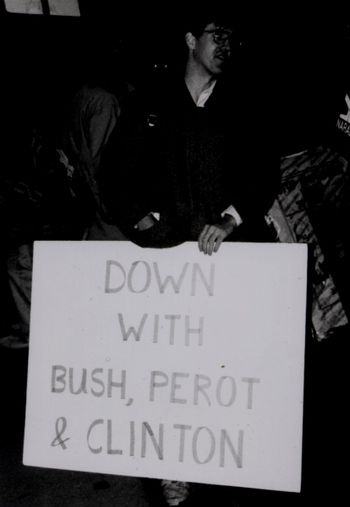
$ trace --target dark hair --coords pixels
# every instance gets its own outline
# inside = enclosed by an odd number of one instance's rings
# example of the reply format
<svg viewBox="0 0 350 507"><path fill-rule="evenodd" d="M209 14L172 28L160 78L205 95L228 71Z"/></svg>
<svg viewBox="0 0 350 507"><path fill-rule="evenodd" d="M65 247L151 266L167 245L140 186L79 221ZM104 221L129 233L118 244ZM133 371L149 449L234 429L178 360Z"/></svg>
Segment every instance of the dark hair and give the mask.
<svg viewBox="0 0 350 507"><path fill-rule="evenodd" d="M221 6L213 7L207 7L203 5L197 13L192 13L184 16L183 25L182 29L184 34L190 32L195 36L198 37L202 34L206 26L213 22L218 26L224 27L235 31L237 28L237 24L238 18L234 21L231 9L229 13L227 8Z"/></svg>

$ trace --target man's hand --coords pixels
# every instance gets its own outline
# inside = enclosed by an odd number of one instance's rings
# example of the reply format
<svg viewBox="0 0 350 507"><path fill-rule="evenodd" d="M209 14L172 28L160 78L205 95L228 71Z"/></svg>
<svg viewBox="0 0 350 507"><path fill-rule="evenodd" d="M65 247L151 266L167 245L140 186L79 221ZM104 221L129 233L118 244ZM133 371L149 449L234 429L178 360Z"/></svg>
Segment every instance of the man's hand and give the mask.
<svg viewBox="0 0 350 507"><path fill-rule="evenodd" d="M237 225L235 219L230 215L224 215L222 222L217 224L211 225L205 225L199 237L198 242L199 250L205 254L211 255L213 252L217 252L223 240L231 234L233 230Z"/></svg>
<svg viewBox="0 0 350 507"><path fill-rule="evenodd" d="M139 231L143 231L149 229L154 226L157 222L156 218L151 214L149 214L144 217L135 225L135 229L136 229Z"/></svg>

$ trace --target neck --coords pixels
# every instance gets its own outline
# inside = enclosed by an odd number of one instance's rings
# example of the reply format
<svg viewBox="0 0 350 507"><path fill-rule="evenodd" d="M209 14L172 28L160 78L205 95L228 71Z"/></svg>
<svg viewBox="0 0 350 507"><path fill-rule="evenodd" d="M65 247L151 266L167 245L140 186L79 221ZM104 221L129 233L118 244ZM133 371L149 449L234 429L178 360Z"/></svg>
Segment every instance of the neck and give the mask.
<svg viewBox="0 0 350 507"><path fill-rule="evenodd" d="M208 73L204 69L200 69L189 62L186 67L185 76L185 82L190 93L196 104L201 93L211 86L216 80L216 78Z"/></svg>

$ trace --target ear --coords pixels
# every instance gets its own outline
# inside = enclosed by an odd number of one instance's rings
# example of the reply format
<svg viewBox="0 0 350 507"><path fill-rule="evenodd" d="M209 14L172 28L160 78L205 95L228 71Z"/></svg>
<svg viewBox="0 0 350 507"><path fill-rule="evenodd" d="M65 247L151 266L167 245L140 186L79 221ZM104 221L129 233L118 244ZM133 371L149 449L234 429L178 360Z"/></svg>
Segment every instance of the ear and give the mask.
<svg viewBox="0 0 350 507"><path fill-rule="evenodd" d="M194 50L196 46L196 38L191 32L187 32L185 36L185 40L187 45L190 50Z"/></svg>

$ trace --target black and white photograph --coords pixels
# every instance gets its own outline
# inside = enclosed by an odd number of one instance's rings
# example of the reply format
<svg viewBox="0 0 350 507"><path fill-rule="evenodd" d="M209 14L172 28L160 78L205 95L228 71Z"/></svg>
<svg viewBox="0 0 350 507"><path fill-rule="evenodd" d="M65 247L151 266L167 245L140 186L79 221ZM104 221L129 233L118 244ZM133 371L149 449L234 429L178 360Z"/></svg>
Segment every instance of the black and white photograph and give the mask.
<svg viewBox="0 0 350 507"><path fill-rule="evenodd" d="M347 408L350 300L349 256L350 160L350 10L338 3L265 5L242 1L137 3L118 0L0 0L1 104L2 121L0 191L2 238L0 277L0 507L203 507L270 507L339 506L346 500L349 414Z"/></svg>

